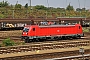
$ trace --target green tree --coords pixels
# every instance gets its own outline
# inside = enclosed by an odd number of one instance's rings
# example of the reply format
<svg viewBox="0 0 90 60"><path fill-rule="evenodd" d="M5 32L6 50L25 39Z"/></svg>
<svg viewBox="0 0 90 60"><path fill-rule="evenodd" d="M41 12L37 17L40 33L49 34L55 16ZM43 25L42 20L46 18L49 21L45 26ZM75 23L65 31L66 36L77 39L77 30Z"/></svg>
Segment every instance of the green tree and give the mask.
<svg viewBox="0 0 90 60"><path fill-rule="evenodd" d="M75 9L72 7L74 6L72 6L69 4L66 8L66 10L70 11Z"/></svg>
<svg viewBox="0 0 90 60"><path fill-rule="evenodd" d="M86 11L86 8L82 8L82 11Z"/></svg>
<svg viewBox="0 0 90 60"><path fill-rule="evenodd" d="M17 4L16 3L15 8L17 8L21 9L22 5L21 4Z"/></svg>
<svg viewBox="0 0 90 60"><path fill-rule="evenodd" d="M9 3L7 1L3 1L1 2L0 3L0 7L4 7L9 6Z"/></svg>
<svg viewBox="0 0 90 60"><path fill-rule="evenodd" d="M56 10L61 12L66 10L64 9L66 8L57 8Z"/></svg>
<svg viewBox="0 0 90 60"><path fill-rule="evenodd" d="M28 8L28 3L26 3L24 7L27 8Z"/></svg>
<svg viewBox="0 0 90 60"><path fill-rule="evenodd" d="M4 3L4 6L8 6L9 4L6 0Z"/></svg>
<svg viewBox="0 0 90 60"><path fill-rule="evenodd" d="M76 11L81 11L81 9L79 8L77 8Z"/></svg>
<svg viewBox="0 0 90 60"><path fill-rule="evenodd" d="M35 9L40 10L46 10L48 9L44 6L42 5L37 5L36 4Z"/></svg>

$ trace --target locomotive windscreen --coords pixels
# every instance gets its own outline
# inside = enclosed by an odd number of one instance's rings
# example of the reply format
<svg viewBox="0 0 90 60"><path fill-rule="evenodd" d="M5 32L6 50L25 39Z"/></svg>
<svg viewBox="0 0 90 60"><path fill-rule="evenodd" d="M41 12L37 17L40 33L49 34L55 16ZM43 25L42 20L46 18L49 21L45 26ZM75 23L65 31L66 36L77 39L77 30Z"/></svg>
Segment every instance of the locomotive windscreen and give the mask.
<svg viewBox="0 0 90 60"><path fill-rule="evenodd" d="M28 32L30 30L26 28L25 29L24 27L23 32Z"/></svg>
<svg viewBox="0 0 90 60"><path fill-rule="evenodd" d="M25 27L23 30L23 32L28 32L29 31L29 27Z"/></svg>

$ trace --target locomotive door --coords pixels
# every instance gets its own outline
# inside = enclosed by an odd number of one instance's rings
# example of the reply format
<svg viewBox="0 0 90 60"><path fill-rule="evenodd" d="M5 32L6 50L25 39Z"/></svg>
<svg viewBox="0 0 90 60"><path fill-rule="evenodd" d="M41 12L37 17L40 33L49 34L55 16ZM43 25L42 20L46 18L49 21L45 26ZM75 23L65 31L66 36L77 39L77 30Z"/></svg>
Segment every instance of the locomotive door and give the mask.
<svg viewBox="0 0 90 60"><path fill-rule="evenodd" d="M36 36L36 30L37 29L33 28L33 35Z"/></svg>
<svg viewBox="0 0 90 60"><path fill-rule="evenodd" d="M82 27L78 26L78 30L77 32L79 35L80 32L80 28Z"/></svg>

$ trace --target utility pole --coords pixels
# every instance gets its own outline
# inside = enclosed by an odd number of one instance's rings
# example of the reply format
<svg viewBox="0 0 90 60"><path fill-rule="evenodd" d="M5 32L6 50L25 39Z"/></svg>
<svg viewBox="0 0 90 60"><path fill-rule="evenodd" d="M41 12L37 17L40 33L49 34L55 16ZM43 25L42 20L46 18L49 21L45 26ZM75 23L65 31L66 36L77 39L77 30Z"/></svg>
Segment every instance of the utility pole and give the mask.
<svg viewBox="0 0 90 60"><path fill-rule="evenodd" d="M86 17L85 12L86 14L86 7L85 9L86 1L87 0L84 0L84 7L85 11L84 9L85 14L84 12L85 17L84 15L85 19Z"/></svg>
<svg viewBox="0 0 90 60"><path fill-rule="evenodd" d="M13 6L12 15L13 20L14 18L14 12L15 6Z"/></svg>
<svg viewBox="0 0 90 60"><path fill-rule="evenodd" d="M30 1L30 10L31 8L31 0Z"/></svg>
<svg viewBox="0 0 90 60"><path fill-rule="evenodd" d="M81 16L81 11L79 10L80 18ZM80 9L80 1L78 0L79 6Z"/></svg>
<svg viewBox="0 0 90 60"><path fill-rule="evenodd" d="M86 23L86 14L85 16L86 11L85 7L86 1L87 0L84 0L84 10L85 8L84 12L85 21L85 25L87 28Z"/></svg>
<svg viewBox="0 0 90 60"><path fill-rule="evenodd" d="M67 0L66 1L66 6L68 6L67 1ZM67 14L65 9L65 16Z"/></svg>
<svg viewBox="0 0 90 60"><path fill-rule="evenodd" d="M69 9L69 19L70 17L70 7ZM70 6L71 2L69 2L69 6L71 7L71 4Z"/></svg>
<svg viewBox="0 0 90 60"><path fill-rule="evenodd" d="M14 20L14 8L13 10L13 16L12 14Z"/></svg>
<svg viewBox="0 0 90 60"><path fill-rule="evenodd" d="M30 16L31 14L31 0L29 0L30 4Z"/></svg>
<svg viewBox="0 0 90 60"><path fill-rule="evenodd" d="M48 16L48 11L46 11L46 20ZM48 0L47 1L48 8L49 10L49 5Z"/></svg>

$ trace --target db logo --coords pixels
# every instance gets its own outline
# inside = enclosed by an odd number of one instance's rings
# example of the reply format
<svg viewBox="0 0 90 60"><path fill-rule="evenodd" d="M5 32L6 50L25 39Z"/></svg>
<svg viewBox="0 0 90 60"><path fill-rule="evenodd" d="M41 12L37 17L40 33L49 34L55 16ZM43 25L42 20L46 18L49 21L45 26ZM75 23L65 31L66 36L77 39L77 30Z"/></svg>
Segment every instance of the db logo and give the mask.
<svg viewBox="0 0 90 60"><path fill-rule="evenodd" d="M60 32L60 30L57 30L57 32Z"/></svg>

